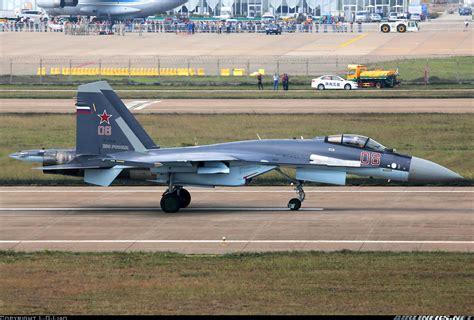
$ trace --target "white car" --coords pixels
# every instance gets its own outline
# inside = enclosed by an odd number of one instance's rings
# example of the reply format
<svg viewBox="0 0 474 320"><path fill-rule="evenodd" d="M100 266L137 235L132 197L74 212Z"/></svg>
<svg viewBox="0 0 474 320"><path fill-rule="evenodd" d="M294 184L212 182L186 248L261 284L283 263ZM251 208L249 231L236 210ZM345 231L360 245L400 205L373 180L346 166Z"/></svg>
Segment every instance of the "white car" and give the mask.
<svg viewBox="0 0 474 320"><path fill-rule="evenodd" d="M355 22L368 22L369 20L369 13L366 11L360 11L356 13L355 18Z"/></svg>
<svg viewBox="0 0 474 320"><path fill-rule="evenodd" d="M348 90L357 89L358 87L356 82L346 80L341 77L333 75L326 75L312 80L311 85L312 88L320 90L331 89L341 89Z"/></svg>

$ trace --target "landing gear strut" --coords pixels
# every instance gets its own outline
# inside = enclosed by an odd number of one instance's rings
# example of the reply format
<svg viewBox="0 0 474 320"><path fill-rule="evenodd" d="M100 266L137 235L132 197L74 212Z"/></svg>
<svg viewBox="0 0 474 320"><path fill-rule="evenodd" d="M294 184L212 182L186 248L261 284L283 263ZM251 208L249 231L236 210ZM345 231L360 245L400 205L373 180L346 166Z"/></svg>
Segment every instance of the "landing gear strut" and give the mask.
<svg viewBox="0 0 474 320"><path fill-rule="evenodd" d="M297 198L292 198L288 203L288 208L291 210L299 210L303 201L304 201L305 197L305 193L303 187L303 183L300 181L298 181L298 183L296 187L295 186L295 190L297 194Z"/></svg>
<svg viewBox="0 0 474 320"><path fill-rule="evenodd" d="M276 171L288 179L293 183L296 184L295 190L297 194L297 198L292 198L288 203L288 208L293 211L299 210L305 198L305 193L303 187L303 181L297 180L288 175L282 171L278 168Z"/></svg>
<svg viewBox="0 0 474 320"><path fill-rule="evenodd" d="M180 186L173 186L172 175L170 175L169 186L167 190L163 193L162 198L160 202L160 205L163 211L167 213L173 213L178 212L180 208L184 208L188 207L191 201L191 196L189 192L185 189Z"/></svg>

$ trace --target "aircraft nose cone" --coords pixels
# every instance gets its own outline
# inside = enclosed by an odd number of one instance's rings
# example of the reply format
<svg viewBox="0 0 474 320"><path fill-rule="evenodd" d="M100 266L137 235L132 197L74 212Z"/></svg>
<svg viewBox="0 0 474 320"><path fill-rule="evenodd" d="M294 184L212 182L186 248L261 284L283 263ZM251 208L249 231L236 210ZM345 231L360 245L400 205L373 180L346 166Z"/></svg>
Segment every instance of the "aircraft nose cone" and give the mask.
<svg viewBox="0 0 474 320"><path fill-rule="evenodd" d="M452 171L442 166L430 161L420 158L412 157L410 166L409 175L409 181L420 182L447 182L451 181L462 180L463 177Z"/></svg>

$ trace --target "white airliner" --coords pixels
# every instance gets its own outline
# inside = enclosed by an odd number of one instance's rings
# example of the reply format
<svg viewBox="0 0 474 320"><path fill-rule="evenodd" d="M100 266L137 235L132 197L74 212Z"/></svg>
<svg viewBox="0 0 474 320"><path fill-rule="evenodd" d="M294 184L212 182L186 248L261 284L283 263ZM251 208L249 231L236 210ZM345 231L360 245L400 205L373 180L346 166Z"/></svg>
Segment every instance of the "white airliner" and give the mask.
<svg viewBox="0 0 474 320"><path fill-rule="evenodd" d="M119 19L123 19L144 18L159 13L166 12L184 4L188 0L38 0L37 5L44 9L50 16L68 15L73 16L90 16L105 17Z"/></svg>

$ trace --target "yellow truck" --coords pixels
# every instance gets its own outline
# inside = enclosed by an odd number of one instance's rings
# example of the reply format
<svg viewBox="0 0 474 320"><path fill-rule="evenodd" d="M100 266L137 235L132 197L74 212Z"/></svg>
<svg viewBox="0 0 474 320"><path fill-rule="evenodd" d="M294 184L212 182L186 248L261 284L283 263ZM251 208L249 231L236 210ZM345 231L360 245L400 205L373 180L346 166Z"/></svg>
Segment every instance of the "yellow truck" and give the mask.
<svg viewBox="0 0 474 320"><path fill-rule="evenodd" d="M348 66L348 70L346 79L352 81L357 82L359 88L364 87L371 87L382 88L387 87L391 88L400 84L400 80L398 70L369 70L366 66L362 65L350 64Z"/></svg>

